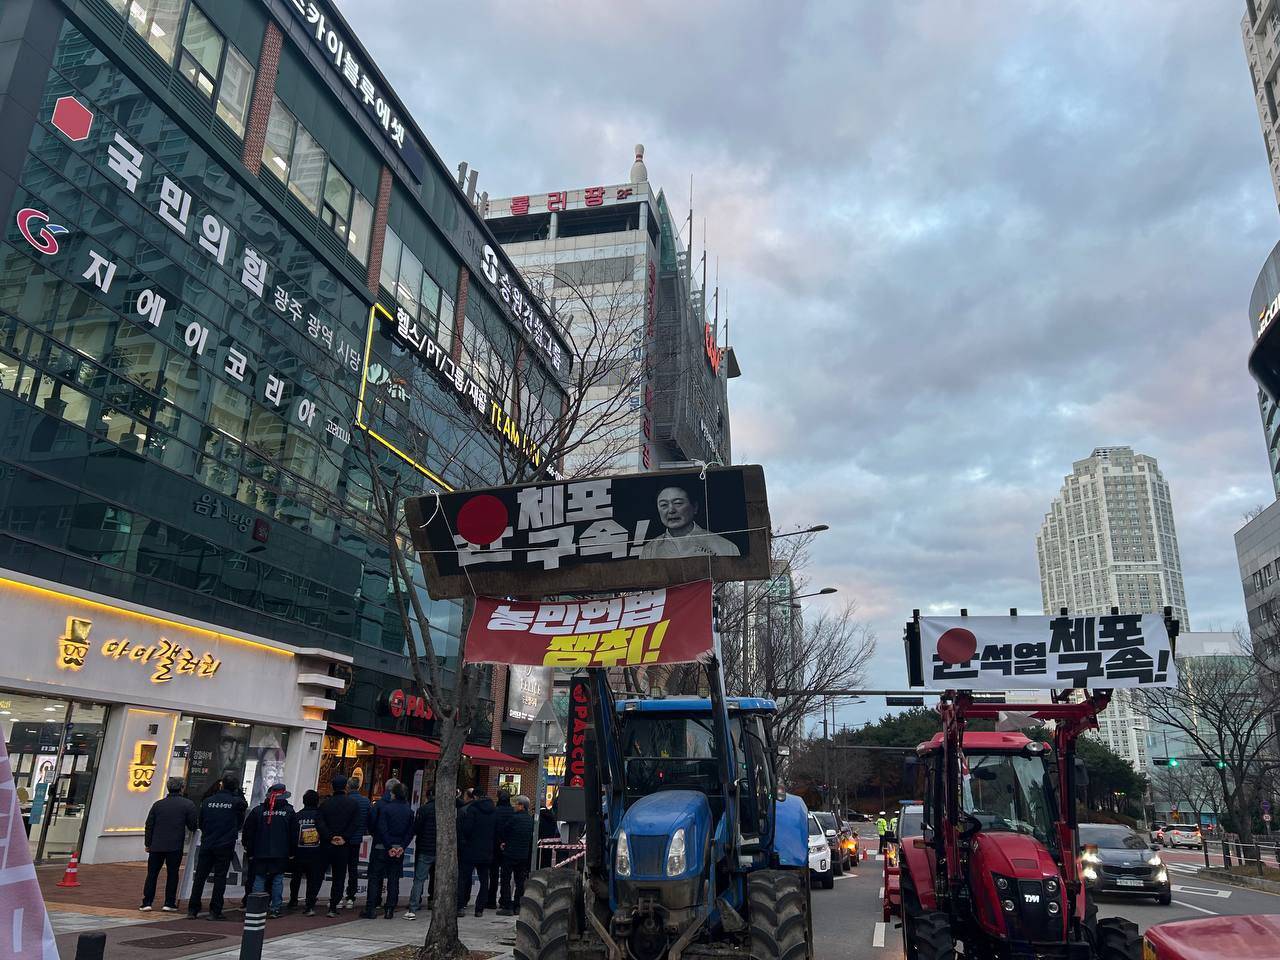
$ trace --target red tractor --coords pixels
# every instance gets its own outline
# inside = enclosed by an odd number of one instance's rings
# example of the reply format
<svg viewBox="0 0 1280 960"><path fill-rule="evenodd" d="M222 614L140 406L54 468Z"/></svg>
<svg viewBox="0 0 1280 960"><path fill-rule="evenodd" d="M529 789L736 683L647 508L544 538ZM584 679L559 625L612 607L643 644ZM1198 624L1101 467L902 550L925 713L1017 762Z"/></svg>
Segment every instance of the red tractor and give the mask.
<svg viewBox="0 0 1280 960"><path fill-rule="evenodd" d="M955 960L961 947L963 957L1008 960L1142 960L1142 941L1137 925L1118 918L1098 920L1081 881L1076 836L1076 787L1088 780L1074 753L1078 735L1097 726L1096 717L1110 702L1110 693L1102 690L1073 703L1065 696L1050 703L1007 704L976 701L968 692L943 693L939 707L943 730L908 758L909 775L923 776L924 800L922 836L901 838L897 863L904 948L907 960ZM1032 715L1037 722L1054 725L1052 745L1012 732L965 732L970 719L993 718L1005 711Z"/></svg>

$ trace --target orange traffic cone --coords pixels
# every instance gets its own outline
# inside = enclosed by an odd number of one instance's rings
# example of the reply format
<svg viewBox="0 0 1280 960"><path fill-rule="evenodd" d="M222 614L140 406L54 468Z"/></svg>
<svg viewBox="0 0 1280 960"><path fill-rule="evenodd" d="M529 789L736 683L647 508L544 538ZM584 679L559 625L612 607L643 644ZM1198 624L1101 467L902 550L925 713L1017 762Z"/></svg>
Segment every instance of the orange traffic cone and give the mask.
<svg viewBox="0 0 1280 960"><path fill-rule="evenodd" d="M78 870L78 853L74 851L63 875L65 876L55 886L64 888L77 887L81 885L77 878Z"/></svg>

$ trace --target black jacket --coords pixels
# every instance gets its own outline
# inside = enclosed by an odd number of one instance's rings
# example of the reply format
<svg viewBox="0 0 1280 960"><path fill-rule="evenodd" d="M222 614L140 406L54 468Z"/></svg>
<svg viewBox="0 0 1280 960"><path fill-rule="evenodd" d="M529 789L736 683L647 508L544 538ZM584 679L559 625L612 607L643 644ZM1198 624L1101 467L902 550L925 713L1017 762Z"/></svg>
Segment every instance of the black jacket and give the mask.
<svg viewBox="0 0 1280 960"><path fill-rule="evenodd" d="M254 861L271 860L286 860L291 856L294 836L293 826L294 810L287 800L277 799L272 810L268 810L266 801L254 807L245 821L242 838L245 850Z"/></svg>
<svg viewBox="0 0 1280 960"><path fill-rule="evenodd" d="M538 835L539 839L558 839L560 835L559 827L554 813L549 808L542 808L539 813L538 822Z"/></svg>
<svg viewBox="0 0 1280 960"><path fill-rule="evenodd" d="M328 855L331 834L322 811L317 808L305 807L295 812L294 818L293 839L294 855L301 860L315 860Z"/></svg>
<svg viewBox="0 0 1280 960"><path fill-rule="evenodd" d="M503 859L511 863L528 863L531 857L534 832L534 820L531 814L512 810L512 814L503 825L504 831L499 840L504 844L502 854Z"/></svg>
<svg viewBox="0 0 1280 960"><path fill-rule="evenodd" d="M414 812L405 800L397 800L387 797L373 806L370 818L370 830L374 847L381 847L388 850L394 847L407 848L414 835Z"/></svg>
<svg viewBox="0 0 1280 960"><path fill-rule="evenodd" d="M504 840L508 824L515 815L515 810L508 797L504 803L502 796L495 806L494 819L495 845L494 860L500 859L500 845Z"/></svg>
<svg viewBox="0 0 1280 960"><path fill-rule="evenodd" d="M366 834L370 833L371 801L361 793L353 793L349 795L357 805L358 811L356 821L351 828L353 832L345 837L348 842L354 841L358 843Z"/></svg>
<svg viewBox="0 0 1280 960"><path fill-rule="evenodd" d="M416 855L424 855L435 856L437 852L437 828L435 808L435 801L432 799L421 805L416 813L414 827L414 833L416 840Z"/></svg>
<svg viewBox="0 0 1280 960"><path fill-rule="evenodd" d="M208 849L232 848L244 822L247 810L247 803L242 795L223 789L207 796L200 809L198 825L201 831L201 847Z"/></svg>
<svg viewBox="0 0 1280 960"><path fill-rule="evenodd" d="M347 839L357 835L359 826L359 807L354 797L344 792L327 797L320 805L320 811L332 836Z"/></svg>
<svg viewBox="0 0 1280 960"><path fill-rule="evenodd" d="M172 793L153 804L145 821L144 842L147 851L153 853L165 853L185 849L187 831L195 831L197 827L197 810L194 802L180 794Z"/></svg>
<svg viewBox="0 0 1280 960"><path fill-rule="evenodd" d="M459 859L474 864L487 864L493 861L495 845L495 805L489 797L485 796L477 799L465 807L459 818Z"/></svg>

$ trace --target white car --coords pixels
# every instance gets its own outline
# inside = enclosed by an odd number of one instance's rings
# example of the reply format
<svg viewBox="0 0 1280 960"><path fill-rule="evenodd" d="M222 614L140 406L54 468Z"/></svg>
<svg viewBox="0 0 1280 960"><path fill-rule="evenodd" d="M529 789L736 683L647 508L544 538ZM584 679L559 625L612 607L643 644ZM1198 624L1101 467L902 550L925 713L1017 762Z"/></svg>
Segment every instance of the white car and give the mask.
<svg viewBox="0 0 1280 960"><path fill-rule="evenodd" d="M811 881L816 881L824 889L832 889L834 885L834 872L831 851L822 827L811 812L808 817L808 850Z"/></svg>
<svg viewBox="0 0 1280 960"><path fill-rule="evenodd" d="M1186 826L1170 825L1165 828L1164 835L1164 844L1174 849L1184 846L1196 849L1202 848L1203 840L1199 828L1194 826Z"/></svg>

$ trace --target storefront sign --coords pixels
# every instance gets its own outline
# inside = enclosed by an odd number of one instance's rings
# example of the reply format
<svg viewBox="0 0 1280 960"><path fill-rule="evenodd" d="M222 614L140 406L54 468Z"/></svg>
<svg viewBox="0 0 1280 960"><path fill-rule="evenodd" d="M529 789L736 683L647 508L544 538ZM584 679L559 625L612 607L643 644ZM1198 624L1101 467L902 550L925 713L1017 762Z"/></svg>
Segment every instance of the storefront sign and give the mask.
<svg viewBox="0 0 1280 960"><path fill-rule="evenodd" d="M1257 337L1261 337L1262 334L1280 312L1280 293L1270 302L1270 304L1260 312L1257 323Z"/></svg>
<svg viewBox="0 0 1280 960"><path fill-rule="evenodd" d="M509 201L497 200L491 201L488 216L492 218L508 215L515 216L553 212L561 212L572 209L608 206L626 202L634 202L635 184L628 185L600 186L554 191L543 194L512 196Z"/></svg>
<svg viewBox="0 0 1280 960"><path fill-rule="evenodd" d="M569 725L566 742L566 785L570 787L585 787L586 760L585 748L587 732L591 723L591 699L590 680L584 675L575 675L571 682L569 702Z"/></svg>
<svg viewBox="0 0 1280 960"><path fill-rule="evenodd" d="M428 720L432 719L433 715L432 711L424 697L412 694L408 694L402 689L396 689L386 694L385 701L386 710L392 717L399 718L406 716L419 719Z"/></svg>
<svg viewBox="0 0 1280 960"><path fill-rule="evenodd" d="M507 703L507 718L521 726L529 724L535 719L541 706L549 700L553 684L553 673L552 669L531 665L518 665L511 667L508 674Z"/></svg>
<svg viewBox="0 0 1280 960"><path fill-rule="evenodd" d="M486 243L483 247L482 260L482 273L494 289L496 296L510 311L514 318L520 322L531 341L537 345L556 372L562 369L563 355L558 338L554 335L541 310L522 289L519 278L506 272L492 246Z"/></svg>
<svg viewBox="0 0 1280 960"><path fill-rule="evenodd" d="M459 598L476 592L499 596L531 596L657 588L702 579L766 579L770 576L768 548L769 519L763 471L759 465L650 473L567 482L529 484L412 498L405 505L414 544L419 551L432 598Z"/></svg>
<svg viewBox="0 0 1280 960"><path fill-rule="evenodd" d="M290 0L290 6L335 74L361 104L366 113L383 129L384 135L405 162L420 183L424 173L424 152L409 134L399 105L381 88L379 79L361 62L349 41L338 29L333 15L311 0Z"/></svg>
<svg viewBox="0 0 1280 960"><path fill-rule="evenodd" d="M59 646L60 657L58 661L59 668L77 671L83 668L90 647L88 637L92 622L74 617L68 617L65 635L59 638Z"/></svg>
<svg viewBox="0 0 1280 960"><path fill-rule="evenodd" d="M704 345L706 357L713 372L718 375L720 371L723 349L717 344L714 330L711 324L707 322L704 329Z"/></svg>
<svg viewBox="0 0 1280 960"><path fill-rule="evenodd" d="M544 758L544 769L549 783L553 782L558 785L566 770L566 757L562 755L550 755Z"/></svg>
<svg viewBox="0 0 1280 960"><path fill-rule="evenodd" d="M135 742L131 763L128 768L128 778L127 789L132 792L145 793L151 790L157 765L156 760L158 745L155 741L140 741Z"/></svg>
<svg viewBox="0 0 1280 960"><path fill-rule="evenodd" d="M465 662L536 665L563 668L636 666L697 661L712 650L711 581L702 581L659 590L574 602L518 602L478 596L467 633Z"/></svg>
<svg viewBox="0 0 1280 960"><path fill-rule="evenodd" d="M908 625L909 656L917 659L912 666L912 685L935 689L1005 690L1026 688L1055 689L1096 686L1106 688L1178 685L1170 638L1163 617L1152 613L1103 616L1051 617L1044 616L920 618L918 640ZM910 650L910 641L918 642L918 651Z"/></svg>

